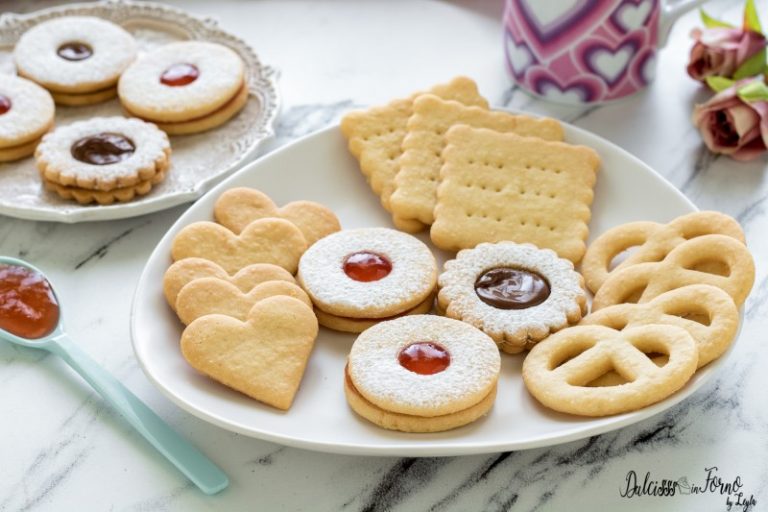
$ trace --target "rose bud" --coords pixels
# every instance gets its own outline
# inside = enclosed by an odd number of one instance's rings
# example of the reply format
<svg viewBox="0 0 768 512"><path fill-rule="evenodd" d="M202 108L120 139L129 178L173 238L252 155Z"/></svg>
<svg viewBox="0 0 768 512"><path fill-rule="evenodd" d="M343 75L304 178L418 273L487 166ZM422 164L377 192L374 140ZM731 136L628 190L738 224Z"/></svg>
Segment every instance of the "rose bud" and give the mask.
<svg viewBox="0 0 768 512"><path fill-rule="evenodd" d="M705 29L694 29L691 34L696 41L691 51L687 71L690 76L696 80L703 81L710 76L718 76L733 78L739 68L752 57L760 53L766 46L766 38L761 33L749 30L743 30L739 28L714 27ZM763 63L757 63L758 73L764 63L764 56Z"/></svg>
<svg viewBox="0 0 768 512"><path fill-rule="evenodd" d="M705 103L695 105L693 113L693 123L700 131L704 142L710 151L728 155L737 160L750 160L756 158L765 151L768 137L768 87L759 80L747 80L738 82L721 91Z"/></svg>

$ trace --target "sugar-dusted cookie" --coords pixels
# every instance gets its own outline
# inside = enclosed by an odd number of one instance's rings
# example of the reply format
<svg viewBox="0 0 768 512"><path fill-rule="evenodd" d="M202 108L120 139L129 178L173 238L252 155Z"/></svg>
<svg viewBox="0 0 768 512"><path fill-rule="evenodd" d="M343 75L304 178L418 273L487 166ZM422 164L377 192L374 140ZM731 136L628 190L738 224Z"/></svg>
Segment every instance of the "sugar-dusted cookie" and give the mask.
<svg viewBox="0 0 768 512"><path fill-rule="evenodd" d="M402 143L402 154L399 160L399 169L395 177L395 188L390 199L390 204L397 226L415 220L428 226L434 222L433 212L435 205L437 188L440 181L440 170L443 164L442 152L446 144L445 133L454 123L491 129L500 132L511 132L523 136L528 136L557 141L563 140L563 128L557 120L549 118L538 118L489 110L475 106L467 106L455 101L447 101L430 94L418 96L413 103L413 114L407 122L407 133Z"/></svg>
<svg viewBox="0 0 768 512"><path fill-rule="evenodd" d="M59 127L44 136L35 153L38 167L44 180L64 186L107 192L120 188L131 187L152 182L156 175L168 169L171 150L167 135L151 123L120 117L98 117Z"/></svg>
<svg viewBox="0 0 768 512"><path fill-rule="evenodd" d="M75 186L68 186L53 182L48 180L43 177L42 179L45 189L57 194L63 199L70 200L74 200L81 204L87 204L96 203L100 205L108 205L118 202L127 202L132 200L137 197L148 194L154 186L162 182L165 178L167 170L162 169L151 178L146 180L143 180L134 185L114 188L108 191L88 189Z"/></svg>
<svg viewBox="0 0 768 512"><path fill-rule="evenodd" d="M427 314L432 310L434 303L434 294L430 294L424 301L412 308L393 316L382 318L356 318L333 315L325 312L317 308L314 310L320 325L337 331L355 333L359 333L378 323L409 315L416 315Z"/></svg>
<svg viewBox="0 0 768 512"><path fill-rule="evenodd" d="M161 46L145 54L130 66L121 76L118 86L119 99L129 114L155 123L168 134L187 134L208 130L225 123L245 106L248 96L244 62L235 51L221 44L199 41L184 41Z"/></svg>
<svg viewBox="0 0 768 512"><path fill-rule="evenodd" d="M310 296L317 309L334 316L362 319L382 319L403 313L423 303L433 292L436 282L436 263L433 255L426 245L414 237L395 230L384 228L363 228L337 232L322 239L309 248L301 258L297 279Z"/></svg>
<svg viewBox="0 0 768 512"><path fill-rule="evenodd" d="M243 292L236 286L225 280L212 277L204 277L192 281L181 289L176 300L176 311L179 318L184 324L188 324L200 317L211 314L222 314L245 321L248 313L254 304L268 297L281 295L292 297L301 301L311 308L312 304L305 292L296 284L280 280L262 282L247 292Z"/></svg>
<svg viewBox="0 0 768 512"><path fill-rule="evenodd" d="M355 341L348 356L345 380L345 390L349 404L359 415L384 428L415 432L426 432L446 430L466 424L487 413L493 404L500 368L500 355L494 343L487 335L465 323L442 317L427 315L414 315L380 323L363 332Z"/></svg>
<svg viewBox="0 0 768 512"><path fill-rule="evenodd" d="M221 194L214 205L214 215L217 221L237 234L254 220L267 217L278 217L289 221L296 225L302 232L309 246L313 245L316 241L330 234L341 230L341 226L337 217L330 209L318 203L310 201L295 201L278 208L272 200L265 194L255 189L243 187L229 189Z"/></svg>
<svg viewBox="0 0 768 512"><path fill-rule="evenodd" d="M280 266L292 274L296 272L299 259L306 249L306 242L300 230L293 224L283 219L267 218L253 221L239 235L216 223L204 221L193 223L184 227L174 238L171 251L174 261L192 257L207 259L217 264L229 274L234 274L249 265L257 263L268 263Z"/></svg>
<svg viewBox="0 0 768 512"><path fill-rule="evenodd" d="M29 156L33 153L42 136L53 126L55 109L53 100L46 90L34 83L23 78L5 74L0 74L0 162L16 160Z"/></svg>
<svg viewBox="0 0 768 512"><path fill-rule="evenodd" d="M538 247L552 249L560 256L577 263L584 254L596 175L600 160L596 152L590 148L461 125L455 125L446 134L448 144L443 154L444 161L434 214L435 220L430 232L432 240L440 249L453 250L473 247L482 242L512 241L532 243Z"/></svg>
<svg viewBox="0 0 768 512"><path fill-rule="evenodd" d="M645 303L639 304L620 304L609 306L594 312L582 319L581 325L602 325L616 329L652 324L675 325L688 331L696 342L698 347L698 367L702 367L723 354L735 337L739 322L739 314L736 305L728 294L714 285L696 284L668 291Z"/></svg>
<svg viewBox="0 0 768 512"><path fill-rule="evenodd" d="M166 300L172 309L176 309L176 299L180 290L187 284L194 280L206 277L211 277L226 281L234 285L242 292L247 293L259 284L269 281L284 281L290 283L295 283L293 276L283 268L273 264L259 263L246 266L231 276L222 268L212 261L202 258L190 257L179 260L172 264L164 274L163 283L163 289Z"/></svg>
<svg viewBox="0 0 768 512"><path fill-rule="evenodd" d="M693 284L708 284L722 289L730 295L737 306L743 304L752 288L755 277L755 267L753 258L746 246L738 240L729 236L717 234L699 236L683 242L670 251L662 261L639 263L625 267L612 273L599 289L592 302L592 312L608 306L630 302L647 302L667 291ZM708 268L716 268L716 273L696 269L700 264L706 264Z"/></svg>
<svg viewBox="0 0 768 512"><path fill-rule="evenodd" d="M367 110L352 112L344 116L341 122L341 129L348 142L349 151L359 160L361 171L366 177L372 190L379 196L385 209L390 210L389 200L394 187L394 178L398 170L398 160L401 153L401 144L406 132L407 122L413 111L413 101L420 93L414 93L409 98L395 100L384 106L371 108ZM479 94L476 83L467 77L457 77L446 84L438 85L427 91L441 98L458 101L467 105L476 105L487 109L487 101ZM414 231L419 229L420 223L411 222L397 228Z"/></svg>
<svg viewBox="0 0 768 512"><path fill-rule="evenodd" d="M14 49L14 61L19 74L36 82L51 91L56 102L68 105L80 105L100 102L114 97L116 93L115 85L120 75L136 57L137 49L136 42L130 34L118 25L95 17L73 16L56 18L37 24L22 35Z"/></svg>
<svg viewBox="0 0 768 512"><path fill-rule="evenodd" d="M683 215L666 224L646 221L632 222L614 227L602 234L588 247L581 266L587 286L594 294L612 273L636 263L661 261L677 246L692 238L708 234L720 234L732 237L744 243L745 239L743 231L736 220L725 214L713 211L702 211ZM635 249L611 270L611 263L618 255L631 248Z"/></svg>
<svg viewBox="0 0 768 512"><path fill-rule="evenodd" d="M530 244L518 244L511 242L483 243L474 248L460 251L455 259L445 263L445 270L438 278L439 293L438 300L440 309L447 316L469 323L492 337L505 352L516 353L531 347L554 332L578 322L587 309L587 299L581 276L575 271L570 261L560 258L551 250L542 250Z"/></svg>
<svg viewBox="0 0 768 512"><path fill-rule="evenodd" d="M542 404L557 411L584 416L604 416L633 411L663 400L681 388L696 371L698 356L697 344L685 329L671 325L642 325L619 331L599 325L585 325L564 329L533 347L523 362L523 380L529 392ZM597 386L591 384L612 370L627 378L622 384ZM648 355L661 352L669 355L668 361L660 368Z"/></svg>
<svg viewBox="0 0 768 512"><path fill-rule="evenodd" d="M298 299L285 296L272 296L257 302L248 313L247 320L243 322L229 316L216 314L200 317L187 326L181 337L181 352L192 367L219 382L264 403L283 410L289 409L297 392L318 332L317 320L309 307Z"/></svg>

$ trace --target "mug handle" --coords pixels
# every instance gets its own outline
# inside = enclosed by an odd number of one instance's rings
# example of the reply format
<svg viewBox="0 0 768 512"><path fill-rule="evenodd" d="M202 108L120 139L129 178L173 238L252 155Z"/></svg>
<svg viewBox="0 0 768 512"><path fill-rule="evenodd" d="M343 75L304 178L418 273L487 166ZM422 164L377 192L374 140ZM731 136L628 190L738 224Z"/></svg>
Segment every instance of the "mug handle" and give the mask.
<svg viewBox="0 0 768 512"><path fill-rule="evenodd" d="M672 2L662 0L660 16L659 29L658 47L662 47L666 45L670 31L675 21L684 14L704 3L708 0L679 0Z"/></svg>

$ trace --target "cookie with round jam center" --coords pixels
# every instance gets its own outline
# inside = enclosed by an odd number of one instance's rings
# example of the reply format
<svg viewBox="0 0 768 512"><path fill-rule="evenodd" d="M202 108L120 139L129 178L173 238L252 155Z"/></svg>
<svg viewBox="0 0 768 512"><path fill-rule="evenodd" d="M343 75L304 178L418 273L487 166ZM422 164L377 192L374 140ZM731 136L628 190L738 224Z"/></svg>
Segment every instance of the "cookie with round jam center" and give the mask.
<svg viewBox="0 0 768 512"><path fill-rule="evenodd" d="M403 348L398 355L398 360L401 366L412 372L423 375L431 375L442 372L450 365L451 359L449 352L444 348L438 344L433 342L415 342Z"/></svg>
<svg viewBox="0 0 768 512"><path fill-rule="evenodd" d="M83 138L77 141L72 145L71 152L73 157L79 161L95 165L104 165L113 164L124 160L131 156L135 150L135 146L131 140L123 135L114 133L101 133Z"/></svg>
<svg viewBox="0 0 768 512"><path fill-rule="evenodd" d="M11 108L12 107L12 103L10 99L6 96L0 94L0 115L2 115L8 112Z"/></svg>
<svg viewBox="0 0 768 512"><path fill-rule="evenodd" d="M57 55L65 60L74 61L81 61L90 58L93 54L92 48L87 44L79 42L67 42L58 47L57 51Z"/></svg>
<svg viewBox="0 0 768 512"><path fill-rule="evenodd" d="M197 67L191 64L185 63L179 63L171 66L164 71L161 75L160 80L163 84L174 87L187 85L195 81L199 77L200 73Z"/></svg>
<svg viewBox="0 0 768 512"><path fill-rule="evenodd" d="M344 266L344 272L352 279L357 281L368 282L377 281L389 275L392 269L392 264L386 257L372 252L362 251L350 255L345 259Z"/></svg>

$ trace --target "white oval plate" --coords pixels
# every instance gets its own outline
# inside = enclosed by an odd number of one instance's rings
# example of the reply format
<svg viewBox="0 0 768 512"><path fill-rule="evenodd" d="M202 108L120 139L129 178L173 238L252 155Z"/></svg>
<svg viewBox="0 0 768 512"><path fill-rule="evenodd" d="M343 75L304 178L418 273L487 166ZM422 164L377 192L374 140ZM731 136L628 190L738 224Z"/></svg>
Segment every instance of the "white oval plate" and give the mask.
<svg viewBox="0 0 768 512"><path fill-rule="evenodd" d="M214 20L197 18L175 8L154 3L121 0L68 5L47 9L24 15L4 14L0 17L0 73L15 73L12 56L13 47L24 32L40 22L63 16L83 15L100 17L122 26L134 35L142 53L161 45L180 40L205 40L225 45L236 51L246 63L250 96L245 108L229 122L216 129L199 134L171 137L172 153L170 171L166 179L147 195L126 203L117 203L108 206L80 205L73 201L67 201L42 187L33 157L0 165L0 214L20 218L70 223L125 218L146 214L195 200L223 178L253 159L262 143L273 135L273 125L279 109L275 70L261 63L251 47L240 39L220 29ZM114 99L97 105L78 107L57 106L55 123L60 126L97 116L124 115L118 100Z"/></svg>
<svg viewBox="0 0 768 512"><path fill-rule="evenodd" d="M524 449L562 443L616 429L659 413L689 396L715 372L723 358L700 370L684 388L666 400L636 412L604 418L590 419L555 413L539 405L525 390L521 377L522 356L503 355L502 369L495 406L487 417L459 429L437 434L410 434L383 430L357 417L346 404L342 386L345 357L355 337L322 328L295 401L290 411L282 413L225 387L196 372L184 360L178 347L182 326L163 299L162 276L171 263L170 248L173 237L184 226L194 221L212 220L213 204L221 192L233 186L252 186L267 193L279 204L301 199L318 201L335 210L345 228L369 226L392 226L388 216L366 184L337 127L330 127L261 158L216 187L181 216L155 248L139 281L133 304L131 323L134 351L147 376L176 404L195 415L231 431L295 447L338 453L399 456L444 456ZM637 220L666 221L697 209L679 191L632 155L609 142L574 126L566 126L566 140L596 148L604 162L598 178L590 228L593 237L618 224ZM449 255L435 251L440 263Z"/></svg>

